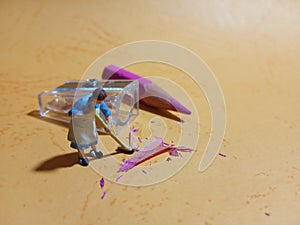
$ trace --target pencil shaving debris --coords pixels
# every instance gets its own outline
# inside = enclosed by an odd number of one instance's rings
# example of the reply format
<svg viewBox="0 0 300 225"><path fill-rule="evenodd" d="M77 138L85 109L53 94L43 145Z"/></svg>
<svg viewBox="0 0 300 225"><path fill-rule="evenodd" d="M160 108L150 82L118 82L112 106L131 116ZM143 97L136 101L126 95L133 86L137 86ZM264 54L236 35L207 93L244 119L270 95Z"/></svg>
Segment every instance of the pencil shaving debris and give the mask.
<svg viewBox="0 0 300 225"><path fill-rule="evenodd" d="M123 164L119 170L117 171L120 172L125 172L129 170L139 164L157 155L167 152L172 156L178 157L182 157L182 152L191 152L195 150L188 148L187 148L183 146L176 146L172 144L165 143L161 137L155 137L151 142L147 144L141 149L137 152L129 159L123 162Z"/></svg>
<svg viewBox="0 0 300 225"><path fill-rule="evenodd" d="M223 157L227 157L228 156L222 153L219 153L219 155Z"/></svg>
<svg viewBox="0 0 300 225"><path fill-rule="evenodd" d="M105 197L106 195L106 192L104 192L101 197L102 201Z"/></svg>
<svg viewBox="0 0 300 225"><path fill-rule="evenodd" d="M124 176L122 175L121 175L116 178L116 182L117 182Z"/></svg>
<svg viewBox="0 0 300 225"><path fill-rule="evenodd" d="M134 134L135 133L139 131L139 129L135 129L133 126L131 130Z"/></svg>
<svg viewBox="0 0 300 225"><path fill-rule="evenodd" d="M105 182L104 178L101 178L100 181L100 186L102 190L105 184Z"/></svg>
<svg viewBox="0 0 300 225"><path fill-rule="evenodd" d="M138 136L138 140L141 144L142 143L142 139L139 137Z"/></svg>

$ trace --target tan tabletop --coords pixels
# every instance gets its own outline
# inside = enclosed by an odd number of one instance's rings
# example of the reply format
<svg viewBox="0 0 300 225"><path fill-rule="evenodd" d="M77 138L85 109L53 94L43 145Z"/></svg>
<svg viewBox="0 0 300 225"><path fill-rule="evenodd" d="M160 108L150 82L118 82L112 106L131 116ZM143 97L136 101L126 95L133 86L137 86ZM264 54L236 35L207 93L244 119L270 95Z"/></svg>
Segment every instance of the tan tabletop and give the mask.
<svg viewBox="0 0 300 225"><path fill-rule="evenodd" d="M300 42L300 2L293 1L112 1L0 1L0 94L1 113L0 122L1 164L0 187L0 225L33 224L159 224L164 225L182 224L195 225L284 224L295 225L300 224L300 155L299 151L300 117L299 99L300 95ZM99 187L99 181L103 176L92 169L94 161L87 169L77 164L76 152L70 148L66 136L68 130L66 126L39 118L37 94L44 90L52 89L67 80L80 79L88 66L99 56L120 45L139 40L162 40L175 43L191 50L203 59L214 73L222 89L226 103L227 119L227 129L220 151L228 157L218 156L209 169L202 173L197 170L207 144L211 128L209 108L204 96L192 79L188 79L177 69L151 63L134 65L127 69L145 76L160 75L181 85L186 91L197 110L199 133L191 134L197 141L196 151L189 162L176 174L163 182L147 186L136 187L116 183L107 179L103 190ZM160 115L142 110L134 125L141 128L139 135L146 137L150 131L143 121L154 118L160 120ZM101 135L100 142L109 146L117 146L109 136ZM177 129L168 129L167 140L178 138ZM177 123L173 120L163 117L167 127ZM149 170L147 174L140 173L136 176L151 176ZM100 200L105 190L106 197Z"/></svg>

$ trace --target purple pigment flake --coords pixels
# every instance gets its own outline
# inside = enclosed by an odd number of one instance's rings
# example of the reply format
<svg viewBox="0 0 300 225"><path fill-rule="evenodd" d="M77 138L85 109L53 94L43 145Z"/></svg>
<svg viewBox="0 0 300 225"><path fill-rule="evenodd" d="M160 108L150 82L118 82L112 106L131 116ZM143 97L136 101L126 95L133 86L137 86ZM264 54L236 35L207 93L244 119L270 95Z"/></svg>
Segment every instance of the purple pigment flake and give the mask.
<svg viewBox="0 0 300 225"><path fill-rule="evenodd" d="M142 139L139 137L138 136L138 140L141 144L142 143Z"/></svg>
<svg viewBox="0 0 300 225"><path fill-rule="evenodd" d="M139 129L135 129L134 127L130 130L134 133L135 133L139 131Z"/></svg>
<svg viewBox="0 0 300 225"><path fill-rule="evenodd" d="M226 155L222 153L219 153L220 156L225 157L226 157Z"/></svg>
<svg viewBox="0 0 300 225"><path fill-rule="evenodd" d="M148 173L144 170L141 171L145 174L146 174Z"/></svg>
<svg viewBox="0 0 300 225"><path fill-rule="evenodd" d="M104 185L105 185L105 181L103 177L102 179L101 177L100 184L101 189L103 189Z"/></svg>
<svg viewBox="0 0 300 225"><path fill-rule="evenodd" d="M102 201L105 197L106 195L106 192L104 192L101 197Z"/></svg>
<svg viewBox="0 0 300 225"><path fill-rule="evenodd" d="M270 216L270 213L267 212L263 213L267 216Z"/></svg>
<svg viewBox="0 0 300 225"><path fill-rule="evenodd" d="M134 143L134 134L140 130L138 129L134 129L136 128L132 127L129 134L129 145L131 148L135 148L133 147Z"/></svg>
<svg viewBox="0 0 300 225"><path fill-rule="evenodd" d="M124 176L122 175L121 175L117 177L115 181L117 182Z"/></svg>
<svg viewBox="0 0 300 225"><path fill-rule="evenodd" d="M176 148L172 148L169 152L169 155L177 157L179 157L179 154Z"/></svg>
<svg viewBox="0 0 300 225"><path fill-rule="evenodd" d="M169 162L170 161L172 161L172 159L173 158L169 157L165 160Z"/></svg>

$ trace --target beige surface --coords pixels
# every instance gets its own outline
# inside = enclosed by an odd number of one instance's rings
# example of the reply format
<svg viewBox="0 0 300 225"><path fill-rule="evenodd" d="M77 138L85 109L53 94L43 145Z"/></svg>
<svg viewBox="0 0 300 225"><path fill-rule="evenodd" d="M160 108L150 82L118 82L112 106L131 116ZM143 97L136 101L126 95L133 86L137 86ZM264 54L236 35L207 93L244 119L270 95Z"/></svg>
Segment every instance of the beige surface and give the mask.
<svg viewBox="0 0 300 225"><path fill-rule="evenodd" d="M0 217L1 224L163 224L213 225L256 224L284 224L295 225L300 223L300 156L299 152L300 114L299 100L300 60L300 3L295 1L171 1L158 1L85 1L0 1L0 74L1 134ZM193 82L181 78L182 86L188 90L193 101L200 100L197 104L201 128L196 152L187 166L176 175L162 183L146 187L129 187L107 181L106 186L107 195L103 202L100 198L103 192L99 187L100 176L91 169L73 165L77 159L66 138L67 127L47 122L27 114L38 109L37 94L43 90L51 89L68 79L80 79L87 66L97 57L114 47L129 42L144 39L154 39L170 41L187 47L202 57L214 72L223 90L227 107L228 121L225 139L221 150L227 157L218 157L210 168L205 173L198 173L197 168L208 138L210 127L209 111L201 93L193 89ZM149 64L131 69L146 75L155 67ZM155 70L166 74L166 78L175 79L167 68L161 67ZM143 112L144 117L155 117L152 113ZM110 143L109 137L103 137L103 143ZM45 162L49 163L38 170L39 166Z"/></svg>

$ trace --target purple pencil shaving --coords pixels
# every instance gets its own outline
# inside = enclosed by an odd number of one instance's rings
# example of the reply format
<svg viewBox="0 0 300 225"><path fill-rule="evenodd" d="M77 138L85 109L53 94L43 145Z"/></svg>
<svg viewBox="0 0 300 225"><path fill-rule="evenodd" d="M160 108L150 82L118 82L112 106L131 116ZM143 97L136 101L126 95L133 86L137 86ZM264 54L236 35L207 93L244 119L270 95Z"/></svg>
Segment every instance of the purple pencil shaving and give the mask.
<svg viewBox="0 0 300 225"><path fill-rule="evenodd" d="M104 185L105 185L105 181L103 177L102 179L101 177L100 184L101 189L103 189Z"/></svg>
<svg viewBox="0 0 300 225"><path fill-rule="evenodd" d="M218 154L223 157L227 157L225 154L221 153Z"/></svg>
<svg viewBox="0 0 300 225"><path fill-rule="evenodd" d="M101 197L102 201L105 197L106 195L106 192L103 192L102 196Z"/></svg>
<svg viewBox="0 0 300 225"><path fill-rule="evenodd" d="M122 175L121 175L117 177L115 181L117 182L124 176Z"/></svg>
<svg viewBox="0 0 300 225"><path fill-rule="evenodd" d="M142 140L139 136L138 139L139 143L142 143Z"/></svg>

